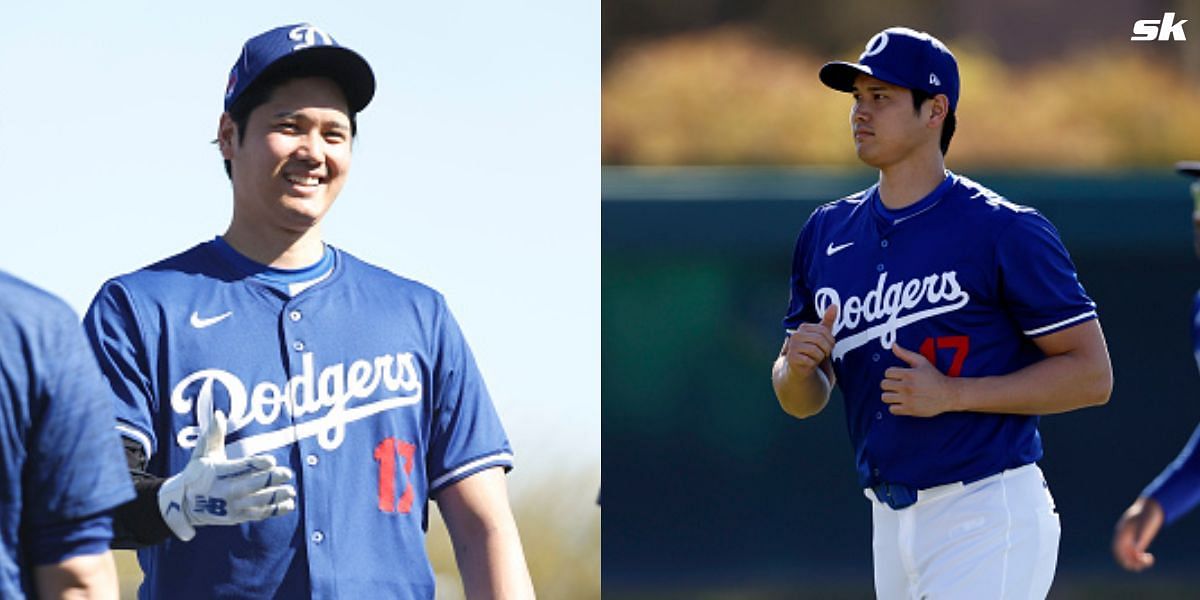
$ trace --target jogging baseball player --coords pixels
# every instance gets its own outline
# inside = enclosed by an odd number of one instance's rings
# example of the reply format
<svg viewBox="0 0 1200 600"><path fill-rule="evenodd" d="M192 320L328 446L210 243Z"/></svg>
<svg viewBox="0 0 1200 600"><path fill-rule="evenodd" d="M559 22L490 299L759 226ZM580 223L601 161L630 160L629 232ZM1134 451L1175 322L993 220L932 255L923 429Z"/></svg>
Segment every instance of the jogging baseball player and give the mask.
<svg viewBox="0 0 1200 600"><path fill-rule="evenodd" d="M433 598L434 580L424 547L429 499L437 500L451 535L467 596L525 598L534 595L507 496L505 472L513 465L510 445L471 353L441 294L370 264L322 241L321 221L347 181L358 115L375 95L375 75L365 59L310 23L275 28L246 41L231 71L216 139L232 186L233 216L224 234L146 268L108 281L95 297L84 324L116 396L117 425L155 494L137 511L149 525L132 532L145 576L140 598Z"/></svg>
<svg viewBox="0 0 1200 600"><path fill-rule="evenodd" d="M1154 556L1147 550L1163 526L1169 525L1190 512L1200 501L1200 453L1196 450L1200 441L1200 426L1198 426L1180 453L1141 493L1120 518L1116 526L1112 544L1114 557L1118 564L1130 571L1139 572L1154 566ZM1200 259L1200 179L1196 179L1190 185L1195 207L1192 214L1195 252ZM1200 368L1200 292L1198 292L1192 305L1192 340L1195 359ZM1177 163L1176 169L1179 173L1196 178L1200 178L1200 162L1188 161Z"/></svg>
<svg viewBox="0 0 1200 600"><path fill-rule="evenodd" d="M1111 391L1111 366L1094 304L1087 296L1054 227L1034 209L1014 204L972 180L945 169L944 158L955 128L960 85L956 60L946 46L926 33L894 26L872 37L858 63L829 62L818 73L825 86L852 94L851 130L858 159L880 171L877 185L817 208L802 228L795 248L789 309L783 321L788 336L773 369L774 390L785 412L800 419L822 411L835 383L842 388L859 481L872 505L875 584L879 598L1044 598L1054 575L1061 525L1038 465L1043 452L1037 428L1039 416L1105 403Z"/></svg>
<svg viewBox="0 0 1200 600"><path fill-rule="evenodd" d="M111 427L112 408L105 385L73 311L59 299L5 273L0 273L0 465L4 469L0 485L0 536L4 540L0 557L0 598L15 599L27 597L117 599L118 591L116 570L110 550L113 510L134 496L116 434Z"/></svg>

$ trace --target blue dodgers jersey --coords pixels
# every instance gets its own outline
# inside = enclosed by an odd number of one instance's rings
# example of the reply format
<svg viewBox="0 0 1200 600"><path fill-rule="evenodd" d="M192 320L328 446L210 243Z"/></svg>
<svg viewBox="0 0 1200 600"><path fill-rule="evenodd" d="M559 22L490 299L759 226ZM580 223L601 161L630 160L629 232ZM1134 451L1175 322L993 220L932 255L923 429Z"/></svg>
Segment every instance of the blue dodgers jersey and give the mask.
<svg viewBox="0 0 1200 600"><path fill-rule="evenodd" d="M117 434L111 429L112 401L73 311L58 298L4 273L0 273L0 465L4 469L0 487L0 537L4 541L0 562L0 598L20 598L32 593L32 567L47 560L57 562L57 556L44 556L46 548L60 546L58 553L74 554L68 546L80 543L79 532L65 526L108 511L134 497L133 488ZM100 539L98 551L106 551L112 530L103 522L101 529L85 534ZM52 531L59 539L44 539Z"/></svg>
<svg viewBox="0 0 1200 600"><path fill-rule="evenodd" d="M241 526L202 526L191 543L174 539L138 552L145 575L140 598L280 597L433 598L434 582L426 555L424 533L429 495L482 469L513 464L510 446L467 344L439 293L334 249L334 269L328 277L291 298L268 282L247 274L221 254L214 240L142 270L106 282L84 320L106 375L116 390L118 429L147 446L150 472L165 477L183 470L196 443L199 429L216 409L228 415L227 453L230 457L268 453L297 473L298 511Z"/></svg>
<svg viewBox="0 0 1200 600"><path fill-rule="evenodd" d="M830 359L846 403L847 426L854 449L860 486L888 483L924 488L956 481L970 481L1039 459L1043 453L1035 416L958 412L925 418L892 415L881 399L883 373L892 366L908 367L890 351L894 343L922 354L949 376L978 377L1012 373L1044 357L1031 339L1096 318L1094 303L1087 297L1054 227L1035 210L1013 204L969 179L948 172L945 181L925 198L900 212L883 207L875 187L816 209L802 230L796 246L791 281L791 301L783 326L790 332L805 322L816 322L830 303L840 307L833 331L836 343Z"/></svg>

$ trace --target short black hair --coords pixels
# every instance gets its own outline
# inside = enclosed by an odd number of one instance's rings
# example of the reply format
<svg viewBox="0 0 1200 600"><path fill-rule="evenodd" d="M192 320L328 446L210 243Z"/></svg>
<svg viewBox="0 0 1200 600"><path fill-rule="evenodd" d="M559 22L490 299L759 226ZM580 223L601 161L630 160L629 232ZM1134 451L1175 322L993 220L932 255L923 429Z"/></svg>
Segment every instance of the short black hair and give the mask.
<svg viewBox="0 0 1200 600"><path fill-rule="evenodd" d="M950 109L943 122L940 140L940 146L943 157L947 154L949 145L956 129L956 117L954 109ZM912 95L914 111L919 111L921 107L926 100L931 99L934 95L924 91L915 88L910 90Z"/></svg>
<svg viewBox="0 0 1200 600"><path fill-rule="evenodd" d="M324 75L306 70L294 68L263 73L252 85L242 92L238 98L229 108L227 112L237 128L238 146L243 144L250 115L252 111L270 100L276 88L294 79ZM356 119L357 113L352 112L348 114L352 139L356 135L357 125ZM232 180L232 172L231 161L225 159L223 164L228 177Z"/></svg>

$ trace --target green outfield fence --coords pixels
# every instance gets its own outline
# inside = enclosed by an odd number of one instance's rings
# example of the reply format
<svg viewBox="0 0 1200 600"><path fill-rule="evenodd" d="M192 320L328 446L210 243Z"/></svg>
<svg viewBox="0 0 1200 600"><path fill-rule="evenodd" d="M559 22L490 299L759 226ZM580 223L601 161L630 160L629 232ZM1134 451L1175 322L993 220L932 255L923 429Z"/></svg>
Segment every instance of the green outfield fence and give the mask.
<svg viewBox="0 0 1200 600"><path fill-rule="evenodd" d="M796 233L815 206L870 185L875 175L868 170L689 168L604 168L602 182L602 309L604 512L603 569L606 598L851 598L871 595L869 506L857 487L839 396L819 417L799 422L781 412L770 388L769 367L783 339L779 321L786 307L789 264ZM1200 262L1192 255L1189 183L1165 164L1160 170L1111 173L1042 173L976 172L968 175L1014 201L1038 208L1057 225L1089 294L1097 303L1114 365L1116 385L1108 406L1044 418L1041 427L1046 455L1041 464L1057 500L1064 528L1054 597L1199 597L1200 589L1200 510L1165 530L1154 545L1159 565L1138 577L1119 570L1108 555L1112 528L1122 510L1181 448L1200 419L1200 383L1189 340L1191 302L1200 282Z"/></svg>

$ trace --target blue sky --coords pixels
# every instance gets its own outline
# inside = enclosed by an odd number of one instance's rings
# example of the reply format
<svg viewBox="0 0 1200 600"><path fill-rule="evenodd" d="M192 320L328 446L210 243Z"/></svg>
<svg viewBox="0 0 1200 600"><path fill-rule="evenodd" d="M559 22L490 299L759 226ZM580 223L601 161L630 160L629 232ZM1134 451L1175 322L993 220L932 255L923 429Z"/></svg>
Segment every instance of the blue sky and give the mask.
<svg viewBox="0 0 1200 600"><path fill-rule="evenodd" d="M379 82L374 102L361 114L350 180L325 222L326 240L376 264L440 289L447 297L474 350L516 449L521 480L597 467L600 463L600 160L599 3L560 2L293 2L285 3L212 1L200 3L23 3L5 8L6 32L0 39L0 130L6 142L0 151L6 177L0 267L57 293L81 313L103 281L221 234L228 223L232 198L213 140L228 72L246 38L279 24L313 22L368 58Z"/></svg>

